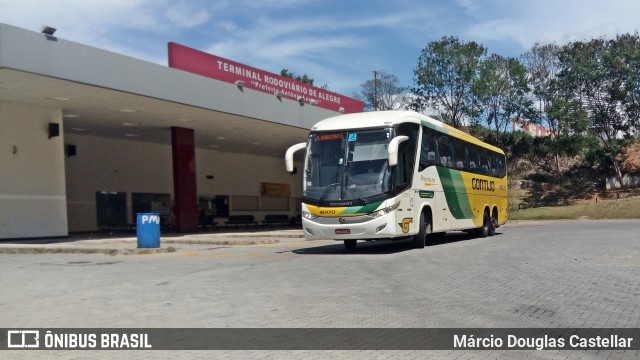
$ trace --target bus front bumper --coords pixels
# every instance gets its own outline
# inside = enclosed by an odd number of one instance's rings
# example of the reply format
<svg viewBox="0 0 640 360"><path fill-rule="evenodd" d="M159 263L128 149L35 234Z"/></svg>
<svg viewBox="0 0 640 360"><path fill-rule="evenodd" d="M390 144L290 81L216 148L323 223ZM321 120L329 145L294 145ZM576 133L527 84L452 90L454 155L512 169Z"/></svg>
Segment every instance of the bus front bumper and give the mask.
<svg viewBox="0 0 640 360"><path fill-rule="evenodd" d="M402 235L401 226L396 220L395 212L393 212L376 218L366 215L347 217L326 217L311 219L302 218L302 225L304 233L306 239L313 240L359 240L386 239Z"/></svg>

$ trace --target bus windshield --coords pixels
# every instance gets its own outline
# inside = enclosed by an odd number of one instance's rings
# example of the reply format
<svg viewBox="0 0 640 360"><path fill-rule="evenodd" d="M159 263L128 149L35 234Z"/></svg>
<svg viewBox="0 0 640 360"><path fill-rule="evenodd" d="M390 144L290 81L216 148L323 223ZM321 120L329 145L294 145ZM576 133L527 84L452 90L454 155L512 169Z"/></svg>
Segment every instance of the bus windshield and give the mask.
<svg viewBox="0 0 640 360"><path fill-rule="evenodd" d="M389 192L392 188L391 171L388 165L388 154L387 147L392 137L392 128L381 129L324 133L312 133L309 137L307 155L305 162L303 189L303 197L314 200L319 204L338 201L352 201L364 204L368 202L367 198L380 195Z"/></svg>

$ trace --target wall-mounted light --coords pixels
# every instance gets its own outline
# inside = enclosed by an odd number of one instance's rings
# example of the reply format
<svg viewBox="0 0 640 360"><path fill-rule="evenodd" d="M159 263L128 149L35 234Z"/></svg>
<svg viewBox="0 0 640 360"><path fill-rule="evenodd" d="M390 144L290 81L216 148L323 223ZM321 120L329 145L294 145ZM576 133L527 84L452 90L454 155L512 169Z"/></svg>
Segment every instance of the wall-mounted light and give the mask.
<svg viewBox="0 0 640 360"><path fill-rule="evenodd" d="M310 99L310 104L316 106L318 103L318 101L314 99L312 99L311 101Z"/></svg>
<svg viewBox="0 0 640 360"><path fill-rule="evenodd" d="M244 81L242 80L238 80L233 83L240 88L244 87Z"/></svg>
<svg viewBox="0 0 640 360"><path fill-rule="evenodd" d="M339 110L340 113L345 113L345 108L344 107L340 107Z"/></svg>
<svg viewBox="0 0 640 360"><path fill-rule="evenodd" d="M57 29L46 25L43 25L41 29L41 33L45 34L46 35L53 36Z"/></svg>
<svg viewBox="0 0 640 360"><path fill-rule="evenodd" d="M278 90L279 91L275 91L274 95L279 98L281 98L283 95L282 91Z"/></svg>
<svg viewBox="0 0 640 360"><path fill-rule="evenodd" d="M303 96L299 96L298 95L297 100L300 104L300 106L303 106L304 104L304 98Z"/></svg>
<svg viewBox="0 0 640 360"><path fill-rule="evenodd" d="M57 29L52 27L44 25L41 29L41 33L43 33L47 39L48 40L53 41L57 41L57 38L54 36L53 35Z"/></svg>

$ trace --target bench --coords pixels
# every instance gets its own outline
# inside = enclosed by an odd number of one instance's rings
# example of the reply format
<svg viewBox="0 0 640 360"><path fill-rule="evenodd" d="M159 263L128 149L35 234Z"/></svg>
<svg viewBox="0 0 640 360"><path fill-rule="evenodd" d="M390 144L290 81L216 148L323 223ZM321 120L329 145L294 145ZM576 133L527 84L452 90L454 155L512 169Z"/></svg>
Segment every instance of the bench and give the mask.
<svg viewBox="0 0 640 360"><path fill-rule="evenodd" d="M265 217L263 221L262 222L263 226L271 226L278 225L285 226L290 224L290 219L288 215L274 214L272 215L265 215Z"/></svg>
<svg viewBox="0 0 640 360"><path fill-rule="evenodd" d="M250 226L257 226L259 222L255 220L253 215L232 215L230 216L229 216L227 221L225 221L225 226L228 227L234 225L232 226L238 227L238 226L242 225L246 227Z"/></svg>

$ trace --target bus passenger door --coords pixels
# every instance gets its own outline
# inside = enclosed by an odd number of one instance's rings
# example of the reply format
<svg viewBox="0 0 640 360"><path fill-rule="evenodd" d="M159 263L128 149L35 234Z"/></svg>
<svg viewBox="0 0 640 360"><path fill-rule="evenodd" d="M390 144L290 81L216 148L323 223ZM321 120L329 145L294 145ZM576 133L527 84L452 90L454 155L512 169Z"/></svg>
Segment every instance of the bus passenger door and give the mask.
<svg viewBox="0 0 640 360"><path fill-rule="evenodd" d="M451 227L451 221L452 216L448 205L444 191L435 191L435 205L432 210L433 214L433 232L439 232L448 231Z"/></svg>
<svg viewBox="0 0 640 360"><path fill-rule="evenodd" d="M432 232L438 232L447 231L451 225L451 218L444 192L440 190L432 189L428 190L419 190L415 192L416 206L417 211L427 206L431 208L432 216ZM419 211L415 216L417 220L420 215Z"/></svg>

